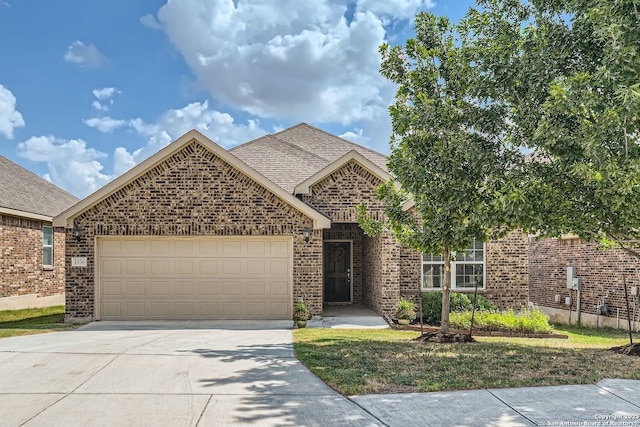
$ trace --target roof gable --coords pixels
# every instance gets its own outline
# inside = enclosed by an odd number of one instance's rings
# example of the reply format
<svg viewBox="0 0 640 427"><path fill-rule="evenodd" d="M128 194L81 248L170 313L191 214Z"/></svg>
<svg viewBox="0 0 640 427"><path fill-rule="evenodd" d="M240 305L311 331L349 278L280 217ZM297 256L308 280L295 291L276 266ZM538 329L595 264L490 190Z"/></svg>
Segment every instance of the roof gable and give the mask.
<svg viewBox="0 0 640 427"><path fill-rule="evenodd" d="M187 145L195 141L212 152L223 161L240 171L294 208L313 220L315 228L330 228L330 220L325 216L278 186L253 169L229 152L216 144L208 138L196 130L191 130L155 154L67 210L54 218L54 225L72 227L74 218L127 185L176 153Z"/></svg>
<svg viewBox="0 0 640 427"><path fill-rule="evenodd" d="M385 170L388 159L385 155L365 147L346 140L304 123L300 124L273 134L262 137L233 148L229 151L290 193L294 193L295 187L351 151L357 152L381 170Z"/></svg>
<svg viewBox="0 0 640 427"><path fill-rule="evenodd" d="M51 221L53 217L78 201L79 199L44 179L0 155L0 213Z"/></svg>
<svg viewBox="0 0 640 427"><path fill-rule="evenodd" d="M356 151L355 150L351 150L344 155L303 181L297 185L294 190L294 194L310 194L310 187L317 183L352 161L355 162L377 177L382 181L387 181L391 177L389 173Z"/></svg>

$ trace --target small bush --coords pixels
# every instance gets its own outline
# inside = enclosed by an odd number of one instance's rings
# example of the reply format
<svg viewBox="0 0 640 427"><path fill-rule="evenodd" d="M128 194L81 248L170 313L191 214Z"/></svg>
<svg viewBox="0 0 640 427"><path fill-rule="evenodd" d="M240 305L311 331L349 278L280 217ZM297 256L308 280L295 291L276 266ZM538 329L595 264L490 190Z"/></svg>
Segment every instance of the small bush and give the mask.
<svg viewBox="0 0 640 427"><path fill-rule="evenodd" d="M442 291L430 291L422 293L423 315L423 321L428 324L433 325L440 325L442 306ZM451 312L462 312L472 310L473 295L468 295L464 293L452 292L450 295L450 308ZM496 311L497 307L480 295L477 294L476 311Z"/></svg>
<svg viewBox="0 0 640 427"><path fill-rule="evenodd" d="M408 300L404 298L402 298L397 302L395 315L396 319L404 319L413 320L416 318L416 314L415 305L413 301Z"/></svg>
<svg viewBox="0 0 640 427"><path fill-rule="evenodd" d="M490 331L498 331L524 333L551 333L553 329L548 320L548 316L536 308L535 310L524 310L517 313L512 310L506 311L501 313L488 311L476 311L474 319L474 329ZM450 316L450 323L452 328L463 329L469 329L470 327L472 312L452 312Z"/></svg>

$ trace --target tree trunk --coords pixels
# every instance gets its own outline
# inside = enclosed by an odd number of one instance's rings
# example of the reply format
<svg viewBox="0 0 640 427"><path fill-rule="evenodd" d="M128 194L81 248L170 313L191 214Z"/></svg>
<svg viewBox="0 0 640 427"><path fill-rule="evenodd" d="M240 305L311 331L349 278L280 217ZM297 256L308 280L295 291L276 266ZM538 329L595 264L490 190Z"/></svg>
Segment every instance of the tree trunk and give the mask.
<svg viewBox="0 0 640 427"><path fill-rule="evenodd" d="M444 249L442 256L444 261L444 270L442 286L442 302L441 323L440 332L448 335L450 327L449 319L450 309L451 276L451 251L449 246L447 245Z"/></svg>

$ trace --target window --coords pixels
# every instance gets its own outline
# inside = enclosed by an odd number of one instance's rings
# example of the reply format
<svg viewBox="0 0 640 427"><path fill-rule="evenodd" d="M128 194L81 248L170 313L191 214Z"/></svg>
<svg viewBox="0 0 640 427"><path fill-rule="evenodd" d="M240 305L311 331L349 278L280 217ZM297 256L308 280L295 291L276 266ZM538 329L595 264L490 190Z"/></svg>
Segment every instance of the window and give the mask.
<svg viewBox="0 0 640 427"><path fill-rule="evenodd" d="M485 280L484 267L485 243L475 239L464 253L453 254L451 265L451 287L453 290L468 289L473 289L477 283L479 289L484 289ZM442 285L444 270L444 260L442 256L435 256L431 254L427 254L422 256L422 274L423 272L422 286L423 290L428 290L441 289Z"/></svg>
<svg viewBox="0 0 640 427"><path fill-rule="evenodd" d="M42 240L43 248L43 254L42 263L44 267L53 267L53 227L49 226L43 226L43 236Z"/></svg>

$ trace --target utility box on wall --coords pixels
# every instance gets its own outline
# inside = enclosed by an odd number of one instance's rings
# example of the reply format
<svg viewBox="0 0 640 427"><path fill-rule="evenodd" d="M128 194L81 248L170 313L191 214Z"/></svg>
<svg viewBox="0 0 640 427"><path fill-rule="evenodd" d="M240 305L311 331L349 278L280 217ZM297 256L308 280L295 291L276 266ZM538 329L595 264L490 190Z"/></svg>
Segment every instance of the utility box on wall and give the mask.
<svg viewBox="0 0 640 427"><path fill-rule="evenodd" d="M576 268L569 266L571 267L567 267L567 288L570 289L574 289L574 285L573 280L578 277L577 276Z"/></svg>

